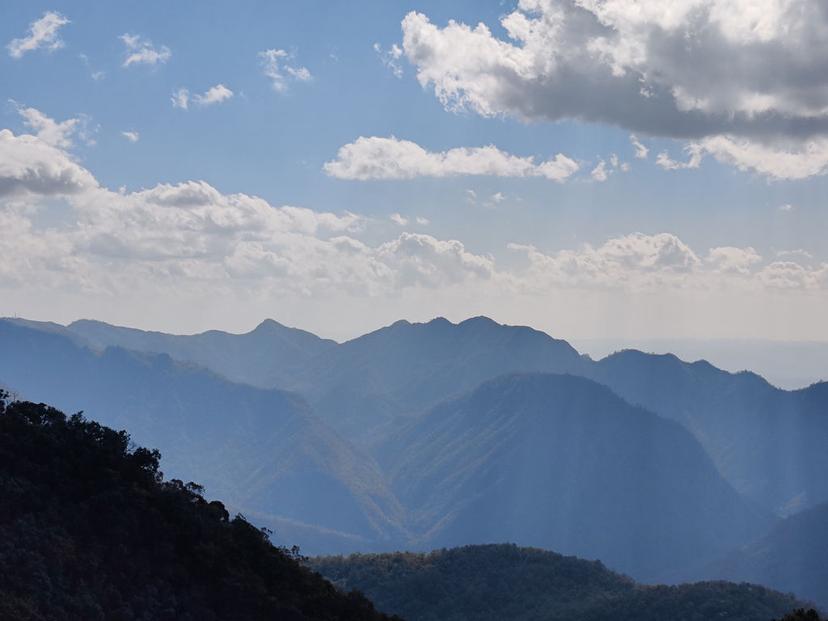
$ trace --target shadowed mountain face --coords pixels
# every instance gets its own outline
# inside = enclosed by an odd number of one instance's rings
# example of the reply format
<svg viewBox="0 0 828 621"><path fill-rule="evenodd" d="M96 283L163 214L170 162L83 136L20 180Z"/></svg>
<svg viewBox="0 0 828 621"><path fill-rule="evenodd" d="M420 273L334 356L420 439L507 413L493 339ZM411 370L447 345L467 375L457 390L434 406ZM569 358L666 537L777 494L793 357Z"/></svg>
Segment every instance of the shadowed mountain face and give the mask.
<svg viewBox="0 0 828 621"><path fill-rule="evenodd" d="M704 361L686 363L671 355L652 355L634 351L624 351L601 360L590 367L589 376L606 385L626 400L683 424L701 441L723 474L739 491L777 512L790 513L809 505L828 499L828 453L822 448L828 445L828 382L797 391L783 391L772 386L759 376L748 372L733 374L717 369Z"/></svg>
<svg viewBox="0 0 828 621"><path fill-rule="evenodd" d="M232 506L257 517L258 521L278 528L279 533L312 552L321 540L327 542L324 549L359 550L385 540L399 541L403 535L401 510L372 459L354 449L313 415L299 396L276 390L263 390L230 382L198 367L182 365L165 355L139 354L115 347L98 353L82 347L63 335L0 321L0 379L27 399L53 403L69 411L83 410L92 418L110 426L129 429L135 440L160 449L166 456L162 466L170 476L203 482L210 494L220 495Z"/></svg>
<svg viewBox="0 0 828 621"><path fill-rule="evenodd" d="M782 616L798 605L792 597L751 585L707 582L677 587L644 587L608 570L600 563L512 545L482 545L422 554L387 554L311 559L312 567L344 589L356 588L367 594L379 609L401 615L410 621L429 621L437 619L452 621L538 621L690 621L720 619L735 621L765 621Z"/></svg>
<svg viewBox="0 0 828 621"><path fill-rule="evenodd" d="M742 499L721 477L694 437L677 424L625 403L608 389L582 377L552 375L514 375L487 382L468 396L444 403L393 436L378 451L380 462L387 470L398 498L412 513L412 522L426 548L484 542L510 541L602 560L612 567L644 579L663 576L668 569L717 555L766 531L770 518Z"/></svg>
<svg viewBox="0 0 828 621"><path fill-rule="evenodd" d="M793 592L801 597L815 602L824 608L828 608L828 504L823 504L781 521L770 533L704 570L705 575L719 578L760 583L787 592Z"/></svg>

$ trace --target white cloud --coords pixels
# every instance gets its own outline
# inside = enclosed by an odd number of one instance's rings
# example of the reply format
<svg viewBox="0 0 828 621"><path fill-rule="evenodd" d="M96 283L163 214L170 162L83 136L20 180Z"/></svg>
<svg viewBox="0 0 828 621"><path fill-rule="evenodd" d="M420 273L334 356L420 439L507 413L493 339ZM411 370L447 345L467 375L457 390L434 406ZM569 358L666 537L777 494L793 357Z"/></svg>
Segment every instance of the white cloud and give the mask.
<svg viewBox="0 0 828 621"><path fill-rule="evenodd" d="M789 180L799 180L828 172L828 138L821 138L810 140L777 140L770 143L723 135L704 139L701 143L701 147L720 161L733 165L742 170L753 171L774 179Z"/></svg>
<svg viewBox="0 0 828 621"><path fill-rule="evenodd" d="M418 216L417 216L415 220L418 225L423 226L427 226L430 224L430 220L424 217Z"/></svg>
<svg viewBox="0 0 828 621"><path fill-rule="evenodd" d="M78 130L81 124L81 118L73 118L58 122L33 107L25 107L11 100L22 118L25 126L33 130L38 138L49 145L63 149L70 148L73 144L72 137Z"/></svg>
<svg viewBox="0 0 828 621"><path fill-rule="evenodd" d="M787 203L782 205L778 208L778 209L783 212L791 212L795 210L795 206L793 204Z"/></svg>
<svg viewBox="0 0 828 621"><path fill-rule="evenodd" d="M402 49L396 44L392 44L392 46L385 51L379 43L373 43L373 49L377 54L383 66L390 70L395 77L402 78L403 74L403 69L400 60L403 54Z"/></svg>
<svg viewBox="0 0 828 621"><path fill-rule="evenodd" d="M13 40L6 45L11 58L19 59L27 52L42 48L50 52L62 48L65 44L59 37L59 29L70 22L67 18L56 12L48 11L40 18L30 24L27 36Z"/></svg>
<svg viewBox="0 0 828 621"><path fill-rule="evenodd" d="M437 287L461 283L471 279L490 279L495 275L494 261L489 257L474 254L468 251L459 240L439 240L426 234L404 233L397 239L380 245L377 250L378 257L393 270L395 281L398 287L414 286Z"/></svg>
<svg viewBox="0 0 828 621"><path fill-rule="evenodd" d="M174 108L179 108L185 110L189 109L190 94L188 89L183 87L176 90L171 97L171 101Z"/></svg>
<svg viewBox="0 0 828 621"><path fill-rule="evenodd" d="M688 160L682 162L671 159L667 152L662 152L658 154L656 161L657 165L666 170L698 169L700 165L705 152L702 146L696 143L691 143L684 148L688 156Z"/></svg>
<svg viewBox="0 0 828 621"><path fill-rule="evenodd" d="M777 178L798 179L828 171L828 74L822 70L828 61L828 13L820 0L680 0L668 3L656 0L519 0L517 8L500 20L506 37L499 37L485 24L470 26L453 20L441 28L420 13L411 12L402 20L404 54L416 68L419 83L431 89L448 110L468 109L484 116L511 115L527 121L571 119L619 126L637 133L691 140L721 161Z"/></svg>
<svg viewBox="0 0 828 621"><path fill-rule="evenodd" d="M289 205L275 206L261 198L242 193L225 194L205 181L162 184L138 191L112 191L101 185L64 150L32 135L19 135L3 129L0 133L0 242L7 260L0 263L0 285L4 299L17 299L23 294L54 300L76 295L99 306L106 301L153 297L167 303L195 304L194 300L236 299L253 294L271 303L313 298L350 299L364 307L366 295L385 302L412 294L415 300L432 299L423 289L438 290L441 301L452 295L463 301L482 293L498 300L540 295L555 299L560 291L605 292L612 295L645 292L667 295L671 291L768 292L773 290L796 291L806 295L828 292L828 265L803 256L774 257L766 261L755 249L724 246L697 251L671 233L620 235L599 244L545 251L527 244L510 245L526 258L501 264L491 255L474 250L460 240L406 232L376 241L376 232L387 230L374 221L349 212L321 212ZM425 219L397 215L406 226L427 224ZM48 204L49 218L38 217ZM52 209L64 210L60 217L54 219Z"/></svg>
<svg viewBox="0 0 828 621"><path fill-rule="evenodd" d="M166 46L156 47L150 40L144 39L139 35L134 35L126 33L119 37L124 44L126 49L125 57L122 66L127 67L134 65L144 64L152 66L166 63L171 57L171 50Z"/></svg>
<svg viewBox="0 0 828 621"><path fill-rule="evenodd" d="M599 182L605 182L608 178L608 172L606 169L606 164L604 160L600 160L596 167L591 171L590 175L593 180Z"/></svg>
<svg viewBox="0 0 828 621"><path fill-rule="evenodd" d="M743 274L749 274L753 266L761 261L762 259L755 249L751 247L742 248L726 246L728 247L717 247L709 250L706 260L714 269L720 272L735 272Z"/></svg>
<svg viewBox="0 0 828 621"><path fill-rule="evenodd" d="M121 134L125 139L132 143L138 142L140 138L139 132L135 131L122 131Z"/></svg>
<svg viewBox="0 0 828 621"><path fill-rule="evenodd" d="M312 80L312 75L306 67L293 64L294 55L282 49L270 49L259 52L258 54L264 75L271 80L272 88L279 93L288 90L290 80L305 82Z"/></svg>
<svg viewBox="0 0 828 621"><path fill-rule="evenodd" d="M389 218L391 221L400 226L406 226L410 221L399 213L393 213Z"/></svg>
<svg viewBox="0 0 828 621"><path fill-rule="evenodd" d="M648 147L641 143L635 134L630 134L630 141L634 149L635 153L635 157L638 159L645 159L648 157L649 151Z"/></svg>
<svg viewBox="0 0 828 621"><path fill-rule="evenodd" d="M249 287L252 278L260 287L301 295L324 294L337 290L370 295L393 292L400 288L445 286L492 275L492 260L469 252L459 241L407 234L372 247L357 239L367 220L350 212L336 214L292 206L274 207L261 198L244 194L225 194L203 181L159 185L135 192L113 191L100 187L91 175L63 151L34 136L16 136L4 129L0 136L0 244L16 255L13 266L7 262L0 271L0 287L13 277L29 286L59 287L108 295L127 295L141 288L192 287L205 291L222 287ZM62 219L59 226L44 233L34 222L43 198L62 197L71 216Z"/></svg>
<svg viewBox="0 0 828 621"><path fill-rule="evenodd" d="M193 100L198 104L203 106L207 106L223 102L233 97L234 95L233 91L222 84L217 84L209 89L203 94L197 94L193 96ZM182 107L186 109L186 105Z"/></svg>
<svg viewBox="0 0 828 621"><path fill-rule="evenodd" d="M502 151L493 145L471 148L461 147L442 152L430 152L412 141L378 137L359 137L356 141L342 146L338 151L336 159L326 163L323 168L327 174L336 178L358 180L387 179L411 179L419 177L445 177L481 175L504 177L542 177L562 183L579 169L579 165L575 161L560 153L550 160L536 163L533 157L518 157Z"/></svg>
<svg viewBox="0 0 828 621"><path fill-rule="evenodd" d="M31 194L50 196L77 194L98 186L91 174L79 165L64 151L43 139L30 135L15 136L10 130L0 130L0 198L14 195Z"/></svg>

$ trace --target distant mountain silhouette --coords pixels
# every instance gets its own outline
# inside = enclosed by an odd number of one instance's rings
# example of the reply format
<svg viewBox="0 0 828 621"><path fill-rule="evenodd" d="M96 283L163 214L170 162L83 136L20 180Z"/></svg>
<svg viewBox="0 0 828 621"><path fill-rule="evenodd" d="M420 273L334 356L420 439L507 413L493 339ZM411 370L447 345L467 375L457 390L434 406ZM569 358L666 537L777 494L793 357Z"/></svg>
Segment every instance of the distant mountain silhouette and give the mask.
<svg viewBox="0 0 828 621"><path fill-rule="evenodd" d="M716 576L729 579L761 583L786 592L792 592L804 599L813 601L828 610L828 504L823 504L792 516L779 523L770 533L704 570L705 575Z"/></svg>
<svg viewBox="0 0 828 621"><path fill-rule="evenodd" d="M0 392L0 609L0 618L18 621L64 620L69 621L139 620L180 621L247 621L280 619L285 621L384 620L360 594L344 594L299 563L292 553L272 547L265 534L240 517L232 518L220 501L206 502L195 485L161 479L157 453L131 445L129 436L75 416L69 418L47 406L28 403L9 403Z"/></svg>
<svg viewBox="0 0 828 621"><path fill-rule="evenodd" d="M678 586L643 586L608 570L600 563L512 545L485 545L438 551L427 554L385 554L311 559L311 566L344 589L356 588L366 593L380 610L399 614L409 621L502 621L695 621L719 619L734 621L766 621L785 614L799 604L791 597L752 585L710 582Z"/></svg>
<svg viewBox="0 0 828 621"><path fill-rule="evenodd" d="M0 381L28 399L53 403L68 411L84 410L92 419L117 428L129 428L137 442L160 448L166 456L162 466L173 477L201 480L210 495L217 495L312 552L323 541L325 550L351 550L369 548L384 540L400 541L404 536L402 511L373 460L348 444L312 414L300 396L276 390L264 390L233 383L199 367L177 363L168 356L137 353L114 347L98 353L82 347L60 333L43 331L0 320Z"/></svg>
<svg viewBox="0 0 828 621"><path fill-rule="evenodd" d="M698 442L682 426L627 404L604 386L576 376L535 374L508 376L489 381L467 396L443 403L393 436L376 451L399 499L412 513L412 527L422 536L421 546L428 548L497 541L511 541L604 561L610 566L643 579L657 578L672 568L715 556L766 531L771 518L744 500L722 479Z"/></svg>
<svg viewBox="0 0 828 621"><path fill-rule="evenodd" d="M703 361L686 363L671 355L653 355L631 350L617 353L591 365L587 375L608 386L623 398L683 424L701 441L723 474L738 490L775 511L787 513L828 499L828 453L823 449L828 443L828 382L797 391L783 391L772 386L759 376L748 372L733 374L718 369Z"/></svg>
<svg viewBox="0 0 828 621"><path fill-rule="evenodd" d="M68 332L80 336L91 345L102 349L113 345L140 352L169 354L173 359L194 363L212 370L235 382L245 383L264 388L284 387L293 381L298 371L311 359L336 347L336 342L320 338L306 331L288 327L268 319L246 334L233 334L215 330L193 335L172 335L110 325L99 321L79 320L67 326Z"/></svg>
<svg viewBox="0 0 828 621"><path fill-rule="evenodd" d="M671 355L654 355L632 350L620 352L596 362L581 356L567 343L530 328L499 325L483 316L454 324L441 318L422 324L402 321L339 345L280 325L280 339L270 342L265 334L221 335L229 344L214 348L215 355L203 354L201 340L214 333L189 337L156 337L150 350L168 353L176 359L195 362L238 381L298 391L309 400L316 413L349 439L363 446L372 446L397 427L400 421L498 376L516 372L569 373L588 377L608 386L625 399L687 426L704 446L724 476L735 488L774 512L785 515L828 500L828 452L819 448L828 445L828 382L798 391L779 390L754 373L728 373L703 361L687 363ZM77 336L94 337L99 345L128 345L121 329L107 329L99 323L94 335L85 322L77 322L68 328ZM296 343L304 354L283 343Z"/></svg>

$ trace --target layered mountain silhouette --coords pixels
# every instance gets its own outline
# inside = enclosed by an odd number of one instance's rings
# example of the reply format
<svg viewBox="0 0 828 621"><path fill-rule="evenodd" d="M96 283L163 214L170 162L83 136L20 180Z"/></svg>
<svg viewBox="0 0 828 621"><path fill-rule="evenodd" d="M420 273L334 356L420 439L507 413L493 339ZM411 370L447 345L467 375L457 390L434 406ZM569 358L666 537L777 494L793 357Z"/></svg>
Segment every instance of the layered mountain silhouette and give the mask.
<svg viewBox="0 0 828 621"><path fill-rule="evenodd" d="M212 370L233 381L263 388L281 387L291 383L307 363L318 355L336 348L336 342L320 338L308 332L284 326L272 320L265 320L253 330L244 334L235 334L214 330L194 335L181 336L114 326L99 321L81 320L68 325L67 332L79 336L92 346L101 349L112 346L147 353L165 353L177 360L191 362Z"/></svg>
<svg viewBox="0 0 828 621"><path fill-rule="evenodd" d="M768 585L785 592L793 592L828 609L828 504L823 504L790 517L777 524L770 533L700 572L705 575L740 581L749 581Z"/></svg>
<svg viewBox="0 0 828 621"><path fill-rule="evenodd" d="M312 559L311 566L343 589L356 588L368 595L379 609L398 614L410 621L499 621L505 619L513 621L691 621L721 619L736 621L767 621L784 615L798 605L792 597L748 584L708 582L676 586L643 586L608 570L600 562L590 562L545 551L508 545L481 545L421 554L386 554Z"/></svg>
<svg viewBox="0 0 828 621"><path fill-rule="evenodd" d="M195 362L225 375L232 368L232 378L263 386L299 391L311 404L316 414L357 445L371 447L399 425L399 419L416 415L444 400L471 390L484 381L513 372L566 373L585 376L606 385L624 399L685 425L703 445L725 478L740 492L782 516L828 500L828 452L819 449L828 442L828 383L817 384L799 391L778 390L756 374L724 372L703 361L687 363L671 355L654 355L628 349L596 362L580 355L570 345L531 328L500 325L482 316L454 324L442 318L419 324L402 321L342 344L316 339L307 333L268 322L244 336L220 333L223 344L214 360L205 344L213 333L178 338L97 324L75 322L68 331L81 338L94 337L96 345L127 345L136 350L166 353L180 360ZM269 327L279 335L268 347L255 349L246 344L264 340ZM295 343L309 343L304 354L296 354ZM262 331L262 338L250 337Z"/></svg>
<svg viewBox="0 0 828 621"><path fill-rule="evenodd" d="M30 400L52 403L68 411L84 411L90 417L109 426L129 429L137 442L158 448L167 456L162 464L168 475L187 480L200 479L211 495L216 495L309 550L337 548L351 550L386 541L399 541L404 537L402 512L372 458L356 450L311 413L303 399L294 394L233 383L201 368L176 362L166 355L141 354L116 347L97 352L84 347L58 331L47 331L0 320L0 376L3 384Z"/></svg>
<svg viewBox="0 0 828 621"><path fill-rule="evenodd" d="M163 449L165 470L179 478L199 480L234 507L311 553L398 549L510 540L600 559L641 579L672 579L681 569L727 555L729 548L749 544L771 527L771 515L789 515L828 499L828 383L793 392L778 390L753 373L726 373L702 361L687 363L673 356L624 351L595 362L563 342L531 328L500 325L482 316L456 324L441 318L420 324L402 321L340 345L267 320L247 335L212 332L189 336L166 335L82 320L68 326L11 320L0 321L0 384L32 399L52 402L71 411L82 409L107 424L130 429L138 442Z"/></svg>
<svg viewBox="0 0 828 621"><path fill-rule="evenodd" d="M669 568L716 556L765 532L771 518L739 495L723 480L698 442L682 426L624 402L607 388L589 380L569 375L523 374L490 380L468 395L439 405L388 440L377 453L401 502L410 510L415 531L421 534L425 549L473 543L509 541L602 560L612 567L648 580L664 575Z"/></svg>

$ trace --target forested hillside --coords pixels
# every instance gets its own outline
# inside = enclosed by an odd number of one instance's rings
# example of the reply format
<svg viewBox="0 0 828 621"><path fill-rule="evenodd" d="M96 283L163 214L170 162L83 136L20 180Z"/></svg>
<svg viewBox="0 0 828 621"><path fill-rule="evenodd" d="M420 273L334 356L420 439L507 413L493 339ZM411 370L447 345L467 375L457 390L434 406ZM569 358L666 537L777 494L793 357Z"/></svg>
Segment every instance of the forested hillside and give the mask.
<svg viewBox="0 0 828 621"><path fill-rule="evenodd" d="M221 502L204 500L197 485L163 480L156 452L132 446L128 435L42 405L25 402L8 403L5 394L0 394L0 561L0 619L23 621L99 621L164 620L172 621L249 620L382 620L369 601L357 593L345 594L299 563L290 551L273 547L264 533L240 517L231 518Z"/></svg>
<svg viewBox="0 0 828 621"><path fill-rule="evenodd" d="M733 621L764 621L783 616L798 604L792 597L752 585L710 582L677 586L643 586L608 570L600 563L512 545L484 545L437 551L429 554L402 554L360 555L311 559L311 565L342 588L358 588L367 594L379 609L399 614L411 621L635 621L710 621L714 619Z"/></svg>

